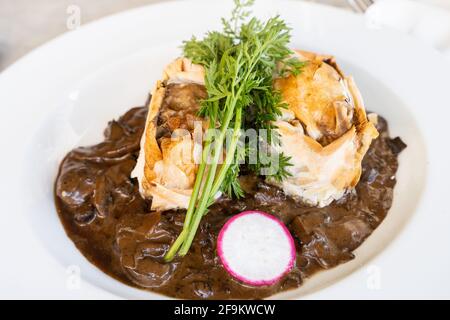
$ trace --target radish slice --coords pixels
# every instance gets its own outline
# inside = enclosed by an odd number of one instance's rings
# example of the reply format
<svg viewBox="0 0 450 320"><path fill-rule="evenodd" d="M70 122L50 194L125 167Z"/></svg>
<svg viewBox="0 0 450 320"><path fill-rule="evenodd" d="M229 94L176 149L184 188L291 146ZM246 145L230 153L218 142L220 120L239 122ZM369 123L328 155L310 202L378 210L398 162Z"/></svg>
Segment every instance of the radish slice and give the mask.
<svg viewBox="0 0 450 320"><path fill-rule="evenodd" d="M245 283L255 286L272 285L278 281L291 270L294 264L296 254L294 241L290 233L284 224L279 220L273 216L260 211L245 211L231 218L223 227L219 234L217 243L218 254L226 270L235 278Z"/></svg>

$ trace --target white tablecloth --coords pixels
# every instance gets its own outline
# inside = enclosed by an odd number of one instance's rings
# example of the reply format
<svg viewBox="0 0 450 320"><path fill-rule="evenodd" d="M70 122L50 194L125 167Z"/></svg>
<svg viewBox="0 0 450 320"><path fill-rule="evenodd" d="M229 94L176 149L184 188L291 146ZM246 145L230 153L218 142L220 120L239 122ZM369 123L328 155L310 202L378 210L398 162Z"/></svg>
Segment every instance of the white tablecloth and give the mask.
<svg viewBox="0 0 450 320"><path fill-rule="evenodd" d="M0 0L0 71L34 48L40 45L62 33L68 31L67 24L67 20L70 13L67 12L70 6L78 6L80 10L82 24L87 23L107 15L115 13L139 6L163 1L165 0L31 0ZM348 7L345 0L310 0L308 1L328 4L343 7Z"/></svg>

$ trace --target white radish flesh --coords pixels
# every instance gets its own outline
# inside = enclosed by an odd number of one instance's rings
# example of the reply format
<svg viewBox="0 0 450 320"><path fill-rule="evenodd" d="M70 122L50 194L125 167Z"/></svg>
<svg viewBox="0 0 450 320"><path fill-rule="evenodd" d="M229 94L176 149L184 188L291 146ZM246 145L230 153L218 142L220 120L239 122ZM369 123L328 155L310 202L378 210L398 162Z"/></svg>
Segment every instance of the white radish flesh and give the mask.
<svg viewBox="0 0 450 320"><path fill-rule="evenodd" d="M234 277L243 282L254 286L271 285L278 281L291 270L294 264L296 254L294 241L289 231L283 223L272 215L259 211L245 211L231 218L220 231L217 244L218 254L226 270Z"/></svg>

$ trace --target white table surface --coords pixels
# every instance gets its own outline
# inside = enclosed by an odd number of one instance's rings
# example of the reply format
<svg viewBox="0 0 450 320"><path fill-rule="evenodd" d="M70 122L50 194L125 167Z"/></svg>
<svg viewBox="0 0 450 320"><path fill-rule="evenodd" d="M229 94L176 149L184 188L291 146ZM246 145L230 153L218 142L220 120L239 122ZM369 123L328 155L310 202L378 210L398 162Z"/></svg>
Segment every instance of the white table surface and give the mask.
<svg viewBox="0 0 450 320"><path fill-rule="evenodd" d="M66 11L72 6L77 6L80 11L81 25L108 15L136 7L153 3L164 1L165 0L53 0L0 0L0 71L2 70L36 47L61 34L70 31L67 26L67 20L71 14ZM313 2L324 3L350 9L345 0L307 0Z"/></svg>

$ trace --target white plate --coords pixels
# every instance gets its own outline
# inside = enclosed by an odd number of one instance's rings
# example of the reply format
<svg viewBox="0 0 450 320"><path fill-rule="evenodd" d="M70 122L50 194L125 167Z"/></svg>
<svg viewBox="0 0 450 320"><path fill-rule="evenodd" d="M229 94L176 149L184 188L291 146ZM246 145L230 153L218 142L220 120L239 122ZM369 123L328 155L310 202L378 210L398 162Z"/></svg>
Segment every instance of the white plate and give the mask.
<svg viewBox="0 0 450 320"><path fill-rule="evenodd" d="M178 45L193 34L201 35L204 31L220 27L219 17L230 12L231 2L194 2L182 1L143 7L101 20L59 37L28 55L0 75L1 157L1 232L0 297L61 298L161 298L155 294L128 287L108 277L87 262L66 236L55 212L52 195L54 178L62 156L74 146L99 141L108 120L118 116L131 107L143 104L149 91L165 64L176 56ZM439 54L407 37L392 31L367 29L362 17L332 8L290 1L259 1L254 13L262 17L279 13L293 26L293 47L334 54L346 73L353 74L364 95L368 108L388 118L393 136L401 136L409 146L401 155L394 204L385 221L357 251L355 260L313 277L302 288L278 295L284 298L450 298L450 215L447 207L450 155L448 150L449 86L450 68ZM77 280L77 271L81 271L81 284Z"/></svg>

